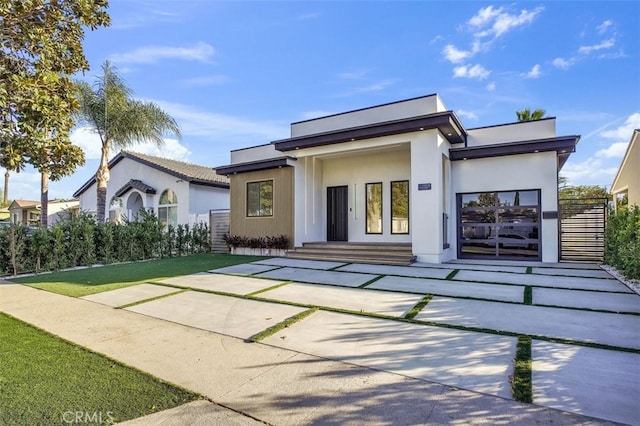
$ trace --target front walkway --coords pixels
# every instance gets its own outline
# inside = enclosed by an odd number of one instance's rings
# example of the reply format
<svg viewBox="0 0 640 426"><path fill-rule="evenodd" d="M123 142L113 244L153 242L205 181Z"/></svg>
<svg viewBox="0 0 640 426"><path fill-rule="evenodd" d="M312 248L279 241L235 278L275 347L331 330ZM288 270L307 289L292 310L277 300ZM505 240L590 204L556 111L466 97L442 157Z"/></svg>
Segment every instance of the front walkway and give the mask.
<svg viewBox="0 0 640 426"><path fill-rule="evenodd" d="M640 297L597 267L566 268L461 264L397 267L279 259L268 260L130 287L74 299L16 285L0 286L0 310L177 384L206 395L214 401L273 424L326 423L381 423L404 424L429 423L589 423L594 421L511 400L510 384L518 335L532 335L533 404L630 424L640 424ZM313 305L324 308L266 337L262 344L249 344L242 341L303 312ZM60 308L54 312L37 309L53 303ZM404 320L408 313L417 314L411 322Z"/></svg>

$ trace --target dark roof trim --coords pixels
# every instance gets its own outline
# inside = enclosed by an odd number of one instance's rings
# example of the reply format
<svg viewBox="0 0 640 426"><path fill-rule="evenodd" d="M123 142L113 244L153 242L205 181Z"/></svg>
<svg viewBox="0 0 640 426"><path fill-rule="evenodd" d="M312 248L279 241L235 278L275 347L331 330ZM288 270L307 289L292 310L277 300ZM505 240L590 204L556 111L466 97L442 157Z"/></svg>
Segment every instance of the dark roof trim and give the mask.
<svg viewBox="0 0 640 426"><path fill-rule="evenodd" d="M135 179L131 179L130 181L118 190L115 194L116 197L120 197L125 194L132 189L136 189L146 194L156 194L156 189L146 184L139 180Z"/></svg>
<svg viewBox="0 0 640 426"><path fill-rule="evenodd" d="M274 141L275 149L281 151L289 151L297 149L328 145L405 133L416 132L423 130L438 129L450 143L466 143L466 133L460 122L452 111L446 111L437 113L367 125L327 132Z"/></svg>
<svg viewBox="0 0 640 426"><path fill-rule="evenodd" d="M281 157L277 158L241 163L216 167L216 172L219 174L228 176L234 174L250 172L292 166L291 161L297 159L293 157Z"/></svg>
<svg viewBox="0 0 640 426"><path fill-rule="evenodd" d="M293 125L310 122L317 120L348 114L354 113L355 112L364 111L381 107L408 102L420 99L424 99L436 96L438 95L434 92L433 94L427 95L396 101L391 102L378 105L361 108L344 112L337 113L328 115L300 121L291 123Z"/></svg>
<svg viewBox="0 0 640 426"><path fill-rule="evenodd" d="M574 152L580 136L576 135L559 137L501 144L461 148L451 148L449 151L451 160L453 161L482 158L486 158L502 156L543 152L556 151L559 159L559 168L561 168L568 158L569 154Z"/></svg>

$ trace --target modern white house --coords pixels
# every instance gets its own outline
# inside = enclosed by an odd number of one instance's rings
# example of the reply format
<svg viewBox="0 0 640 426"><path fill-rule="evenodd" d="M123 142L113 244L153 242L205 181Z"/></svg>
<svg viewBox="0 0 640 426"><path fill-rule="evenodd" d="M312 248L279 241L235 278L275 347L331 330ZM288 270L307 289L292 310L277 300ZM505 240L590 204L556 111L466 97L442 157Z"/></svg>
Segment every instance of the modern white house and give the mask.
<svg viewBox="0 0 640 426"><path fill-rule="evenodd" d="M121 151L109 162L110 178L108 185L105 217L112 221L119 221L123 219L134 220L141 209L154 211L163 223L173 225L203 222L209 223L209 212L213 210L229 208L229 180L225 176L219 175L210 167L127 151ZM74 197L79 197L80 207L85 212L96 213L96 198L97 186L95 177L88 181L74 193Z"/></svg>
<svg viewBox="0 0 640 426"><path fill-rule="evenodd" d="M351 243L400 243L408 246L418 261L436 263L469 258L558 262L558 173L579 140L577 135L557 136L555 118L466 129L453 111L448 110L438 95L425 96L290 124L292 137L263 145L232 151L230 164L216 168L218 173L229 176L231 185L230 233L249 237L281 234L288 235L296 247L312 242L341 241Z"/></svg>

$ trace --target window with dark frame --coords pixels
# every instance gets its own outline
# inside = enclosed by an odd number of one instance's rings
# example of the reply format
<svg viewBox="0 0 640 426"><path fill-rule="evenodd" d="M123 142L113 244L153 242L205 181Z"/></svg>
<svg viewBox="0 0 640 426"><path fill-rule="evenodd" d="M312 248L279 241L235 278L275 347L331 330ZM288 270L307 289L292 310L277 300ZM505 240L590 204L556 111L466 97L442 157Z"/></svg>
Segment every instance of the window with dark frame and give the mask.
<svg viewBox="0 0 640 426"><path fill-rule="evenodd" d="M391 181L391 234L409 234L409 180L403 181Z"/></svg>
<svg viewBox="0 0 640 426"><path fill-rule="evenodd" d="M273 216L273 180L264 180L266 181L250 182L247 183L247 217L268 217Z"/></svg>
<svg viewBox="0 0 640 426"><path fill-rule="evenodd" d="M382 234L383 230L382 219L382 194L383 190L381 182L376 183L366 183L366 234Z"/></svg>

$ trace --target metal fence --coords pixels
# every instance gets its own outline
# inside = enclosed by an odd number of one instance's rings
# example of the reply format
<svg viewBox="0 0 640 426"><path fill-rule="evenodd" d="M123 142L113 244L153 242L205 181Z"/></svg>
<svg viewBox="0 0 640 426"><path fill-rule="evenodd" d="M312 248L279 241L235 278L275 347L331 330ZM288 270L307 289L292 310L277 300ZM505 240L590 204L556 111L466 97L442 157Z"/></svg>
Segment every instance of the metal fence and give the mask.
<svg viewBox="0 0 640 426"><path fill-rule="evenodd" d="M585 198L581 199L559 199L560 217L560 224L559 228L560 238L560 261L595 262L602 262L604 257L604 236L607 214L607 206L608 200L604 198Z"/></svg>

